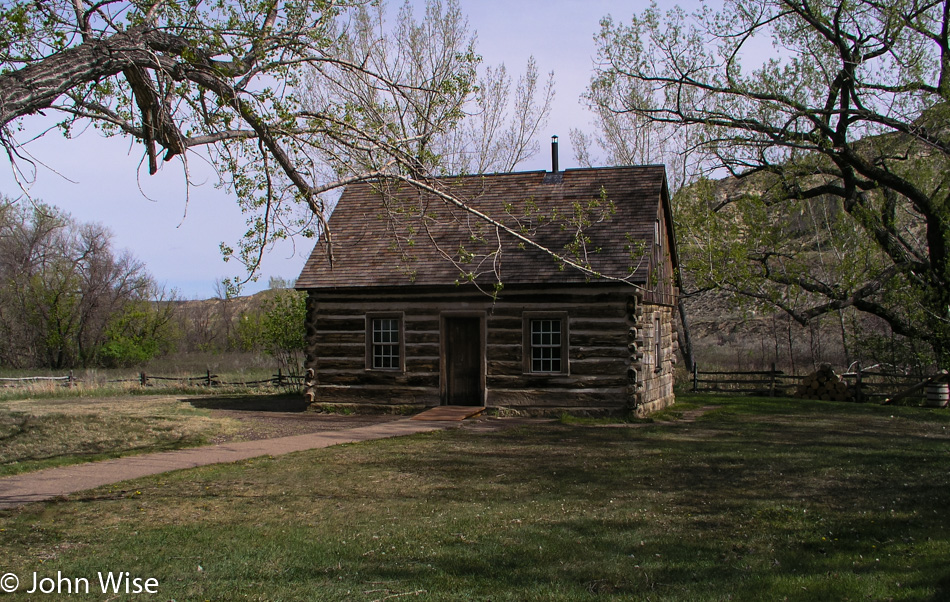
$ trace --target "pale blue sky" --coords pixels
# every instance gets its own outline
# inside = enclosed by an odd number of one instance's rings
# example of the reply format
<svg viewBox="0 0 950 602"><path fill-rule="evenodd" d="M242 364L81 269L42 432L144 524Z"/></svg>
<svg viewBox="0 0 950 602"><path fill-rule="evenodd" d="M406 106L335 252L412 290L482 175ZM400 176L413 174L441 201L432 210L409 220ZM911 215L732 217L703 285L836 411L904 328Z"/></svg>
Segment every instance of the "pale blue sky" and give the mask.
<svg viewBox="0 0 950 602"><path fill-rule="evenodd" d="M104 139L91 129L77 139L65 140L54 130L27 147L35 158L44 162L30 191L32 196L63 208L82 221L102 223L114 232L116 247L129 249L162 284L178 290L184 298L206 298L214 295L216 281L239 274L239 266L224 263L218 250L221 242L233 243L244 230L244 219L232 198L213 186L216 180L197 155L190 158L192 182L203 185L191 187L191 200L186 204L182 170L172 161L156 176L148 176L146 167L139 166L143 149L125 138ZM560 136L560 169L575 167L568 137L570 128L590 128L591 117L578 101L590 78L595 50L593 39L601 18L609 13L622 22L648 6L648 0L459 0L478 36L478 49L486 64L505 62L511 74L522 72L529 56L534 56L542 73L555 70L557 100L545 133L541 136L542 152L519 169L549 169L550 156L548 142L552 133ZM313 241L302 239L295 244L285 242L265 256L259 285L247 287L250 293L265 286L270 275L295 279L312 247ZM6 161L0 162L0 192L13 196L20 194ZM37 117L26 121L27 128L38 128L43 120Z"/></svg>

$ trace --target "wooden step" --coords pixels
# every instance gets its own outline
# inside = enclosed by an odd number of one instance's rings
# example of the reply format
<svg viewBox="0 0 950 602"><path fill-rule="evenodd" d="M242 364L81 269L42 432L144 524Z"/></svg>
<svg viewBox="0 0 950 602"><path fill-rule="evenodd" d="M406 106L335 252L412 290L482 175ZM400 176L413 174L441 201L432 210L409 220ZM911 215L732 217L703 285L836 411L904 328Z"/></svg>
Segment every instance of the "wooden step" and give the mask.
<svg viewBox="0 0 950 602"><path fill-rule="evenodd" d="M424 411L417 415L412 417L412 420L447 421L460 421L477 415L486 409L484 406L454 406L446 405L434 407Z"/></svg>

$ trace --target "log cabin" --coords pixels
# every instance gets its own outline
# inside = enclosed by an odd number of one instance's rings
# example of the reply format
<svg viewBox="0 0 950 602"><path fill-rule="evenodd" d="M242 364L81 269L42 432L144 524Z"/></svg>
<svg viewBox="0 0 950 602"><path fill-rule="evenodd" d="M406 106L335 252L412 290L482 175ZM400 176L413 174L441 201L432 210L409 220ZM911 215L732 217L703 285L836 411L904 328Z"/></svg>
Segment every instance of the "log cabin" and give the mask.
<svg viewBox="0 0 950 602"><path fill-rule="evenodd" d="M589 415L629 412L643 415L672 403L676 340L674 322L678 289L678 263L664 166L653 165L433 178L422 187L392 180L363 182L347 186L329 220L330 237L321 235L295 286L307 294L307 396L313 404L399 410L446 405L470 405L528 414L571 413Z"/></svg>

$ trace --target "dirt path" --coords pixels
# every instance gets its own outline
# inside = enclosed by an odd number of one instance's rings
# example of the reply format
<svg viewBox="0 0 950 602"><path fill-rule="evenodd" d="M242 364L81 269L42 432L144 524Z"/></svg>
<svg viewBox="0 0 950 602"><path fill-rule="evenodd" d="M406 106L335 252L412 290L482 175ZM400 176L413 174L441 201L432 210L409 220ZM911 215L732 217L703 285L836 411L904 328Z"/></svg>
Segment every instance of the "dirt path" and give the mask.
<svg viewBox="0 0 950 602"><path fill-rule="evenodd" d="M213 438L213 445L131 456L41 470L0 478L0 509L46 500L105 485L165 472L219 463L233 462L260 456L273 456L334 445L400 436L450 428L459 428L476 432L488 432L539 421L539 419L478 417L461 421L412 421L406 416L371 414L328 414L307 411L298 399L197 397L178 399L195 407L209 410L212 418L238 422L239 427ZM83 401L90 412L102 411L100 400ZM75 401L70 410L83 411ZM55 411L57 404L46 404Z"/></svg>
<svg viewBox="0 0 950 602"><path fill-rule="evenodd" d="M294 452L327 447L334 445L401 436L457 427L460 422L421 422L403 418L364 426L250 441L233 442L210 446L139 455L37 471L0 479L0 509L46 500L101 486L155 474L213 464L234 462L261 456L276 456Z"/></svg>

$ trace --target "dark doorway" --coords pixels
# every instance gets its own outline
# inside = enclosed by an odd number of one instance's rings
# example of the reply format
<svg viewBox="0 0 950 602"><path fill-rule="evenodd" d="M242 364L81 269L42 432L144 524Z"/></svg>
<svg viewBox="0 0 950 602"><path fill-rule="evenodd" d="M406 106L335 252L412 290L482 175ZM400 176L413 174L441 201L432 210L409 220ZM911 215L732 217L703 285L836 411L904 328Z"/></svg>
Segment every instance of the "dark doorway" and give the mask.
<svg viewBox="0 0 950 602"><path fill-rule="evenodd" d="M478 317L446 317L444 323L445 398L443 402L447 405L472 405L481 406L484 402L482 391L481 322Z"/></svg>

